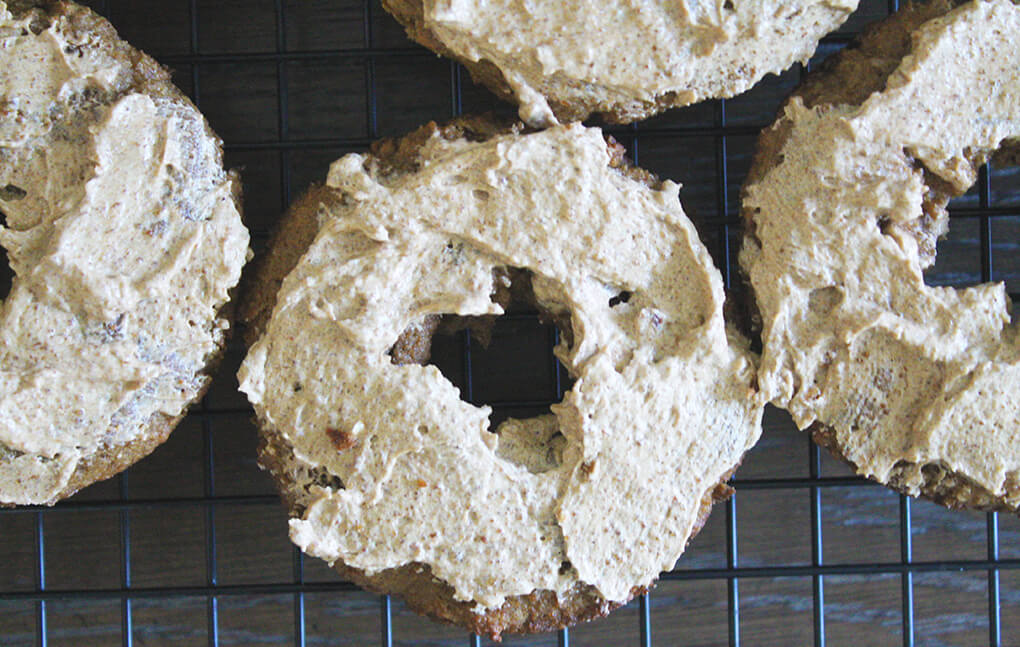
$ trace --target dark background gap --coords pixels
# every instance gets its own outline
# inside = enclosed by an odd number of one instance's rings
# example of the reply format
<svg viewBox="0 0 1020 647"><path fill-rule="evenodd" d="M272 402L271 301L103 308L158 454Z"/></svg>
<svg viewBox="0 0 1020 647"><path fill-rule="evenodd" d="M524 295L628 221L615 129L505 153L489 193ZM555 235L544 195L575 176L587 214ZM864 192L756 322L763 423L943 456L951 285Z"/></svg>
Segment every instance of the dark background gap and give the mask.
<svg viewBox="0 0 1020 647"><path fill-rule="evenodd" d="M532 310L511 310L494 320L490 341L487 347L480 342L478 336L465 329L452 334L439 333L434 336L430 364L435 365L461 392L462 399L477 406L490 405L490 430L495 431L499 424L510 417L520 419L550 413L550 405L560 401L564 392L571 388L573 381L552 351L559 338L556 326L541 322L538 313Z"/></svg>
<svg viewBox="0 0 1020 647"><path fill-rule="evenodd" d="M931 286L951 286L959 288L969 287L982 283L980 221L976 218L957 217L951 220L949 232L937 241L935 263L924 271L923 275L925 284Z"/></svg>
<svg viewBox="0 0 1020 647"><path fill-rule="evenodd" d="M964 288L992 280L991 264L985 260L990 258L991 251L984 238L988 237L989 215L980 211L988 208L990 190L990 164L980 167L977 182L962 195L951 200L949 204L949 231L937 241L935 263L924 271L925 284L931 286L949 286Z"/></svg>

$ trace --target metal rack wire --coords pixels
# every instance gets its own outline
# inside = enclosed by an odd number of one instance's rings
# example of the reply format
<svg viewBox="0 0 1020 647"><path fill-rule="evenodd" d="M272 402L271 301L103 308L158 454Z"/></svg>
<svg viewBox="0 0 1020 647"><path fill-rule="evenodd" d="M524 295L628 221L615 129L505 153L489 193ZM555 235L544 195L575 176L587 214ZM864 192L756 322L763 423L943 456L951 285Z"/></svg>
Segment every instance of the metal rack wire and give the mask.
<svg viewBox="0 0 1020 647"><path fill-rule="evenodd" d="M245 644L245 640L223 638L222 603L247 596L285 596L293 620L289 645L330 644L310 637L306 601L313 595L347 596L359 589L338 579L309 578L310 565L296 548L290 552L288 576L260 583L228 583L221 578L222 511L226 508L278 508L278 499L270 492L224 493L218 481L216 437L250 411L236 400L210 395L188 417L197 426L200 452L191 458L201 471L201 490L186 496L133 496L132 480L145 463L118 477L99 497L77 497L50 509L27 508L0 511L0 550L10 550L3 538L13 519L30 520L33 543L30 584L0 589L0 611L31 604L34 629L30 638L11 629L0 612L0 628L6 644L56 645L50 611L56 603L114 602L119 605L120 633L108 641L122 645L174 643L170 638L139 638L137 604L200 599L204 605L205 637L182 639L178 644ZM899 633L905 646L930 644L915 623L914 581L917 574L976 572L987 576L987 645L1017 644L1002 629L1000 574L1020 568L1020 560L1000 556L1000 517L994 513L986 515L982 558L915 560L912 500L898 497L898 558L854 563L831 563L826 558L823 494L834 489L877 487L851 475L827 475L824 455L800 435L796 446L807 458L806 475L738 476L733 482L738 493L714 513L722 523L715 539L724 545L721 566L685 565L661 576L664 583L724 582L725 631L705 644L757 645L744 635L742 584L773 578L810 579L811 639L816 646L837 644L827 638L827 578L880 575L899 578ZM350 21L350 29L360 28L363 46L296 50L288 44L288 21L299 0L274 0L270 3L227 2L234 10L250 5L272 13L272 45L268 50L209 52L202 47L203 14L213 4L200 0L149 1L149 20L157 20L159 6L180 8L187 17L187 49L159 56L159 42L151 48L160 61L179 72L176 78L201 109L208 110L206 69L213 65L275 67L275 95L266 103L275 107L277 137L249 139L227 137L226 149L229 156L255 154L278 165L279 202L248 205L256 248L264 244L270 222L304 186L295 172L295 156L363 149L381 135L400 135L381 127L378 66L393 61L432 60L429 52L405 42L396 46L380 42L378 27L386 19L376 2L358 0L346 9L360 13L360 21ZM606 129L626 145L635 163L642 164L647 144L665 139L711 141L711 152L697 163L699 172L711 179L711 191L701 202L702 231L729 287L736 279L733 261L739 229L735 200L739 179L734 139L751 140L767 122L729 118L736 101L714 101L700 107L638 125ZM290 91L292 64L305 62L364 66L363 133L336 135L320 131L293 137L292 118L296 102ZM810 558L804 564L743 563L738 513L746 493L784 491L808 494ZM116 585L86 582L74 587L53 586L48 567L49 527L67 513L110 513L116 517L119 567ZM202 583L184 585L140 584L132 579L138 564L133 554L142 513L169 515L200 514L204 564ZM994 260L996 218L1016 218L1020 208L992 204L992 172L983 168L974 198L962 201L953 211L954 222L977 220L980 266L976 280L1005 279ZM491 401L495 409L514 412L543 407L561 398L566 380L548 349L556 340L553 330L543 347L554 377L545 396ZM461 366L459 380L466 400L473 401L480 352L467 333L447 347L445 360ZM441 120L478 107L479 99L464 100L470 83L460 66L450 63L434 82L450 84L449 105L444 115L424 112L423 119ZM378 645L457 644L420 641L395 630L396 601L384 596L378 599ZM630 641L650 647L659 628L652 622L656 591L635 602L627 621L636 623ZM129 0L97 0L90 4L124 32L141 12ZM555 644L605 644L596 639L575 639L576 633L564 629L555 636ZM821 51L830 52L848 42L850 30L825 39ZM457 641L481 646L482 638L470 636ZM520 324L538 326L533 317L523 316ZM891 11L896 2L870 4ZM334 8L326 1L318 5L323 12ZM220 379L230 383L230 365ZM547 636L533 644L550 644ZM235 342L234 355L243 352Z"/></svg>

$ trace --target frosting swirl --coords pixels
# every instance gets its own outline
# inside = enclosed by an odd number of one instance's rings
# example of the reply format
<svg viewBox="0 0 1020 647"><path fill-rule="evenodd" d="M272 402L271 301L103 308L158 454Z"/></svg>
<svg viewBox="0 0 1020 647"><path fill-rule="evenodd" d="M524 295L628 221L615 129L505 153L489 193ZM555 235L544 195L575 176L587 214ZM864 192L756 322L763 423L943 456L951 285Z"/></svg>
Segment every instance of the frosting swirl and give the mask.
<svg viewBox="0 0 1020 647"><path fill-rule="evenodd" d="M240 220L236 199L236 178L223 170L220 144L196 109L170 85L164 70L119 40L109 25L87 10L65 2L47 14L35 9L16 13L0 0L0 209L4 216L0 239L16 277L0 312L0 501L7 503L50 503L63 496L74 471L100 448L119 448L141 435L157 419L176 419L206 385L205 366L220 350L229 323L218 314L246 261L248 235Z"/></svg>

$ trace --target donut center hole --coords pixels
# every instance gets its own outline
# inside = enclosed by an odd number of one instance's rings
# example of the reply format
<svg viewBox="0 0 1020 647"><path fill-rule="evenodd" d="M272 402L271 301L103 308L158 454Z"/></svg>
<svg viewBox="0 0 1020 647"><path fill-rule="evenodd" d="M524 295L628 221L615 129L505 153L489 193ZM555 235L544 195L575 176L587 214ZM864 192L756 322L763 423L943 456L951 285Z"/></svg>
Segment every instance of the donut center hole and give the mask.
<svg viewBox="0 0 1020 647"><path fill-rule="evenodd" d="M930 265L923 270L924 284L930 287L943 287L966 288L984 283L982 237L980 218L954 218L949 225L948 231L938 237L934 244L934 257Z"/></svg>
<svg viewBox="0 0 1020 647"><path fill-rule="evenodd" d="M1020 269L1010 243L1015 240L1012 216L988 218L983 212L996 201L1015 201L1020 195L1020 141L1006 141L977 172L979 181L962 195L956 195L954 189L920 161L915 160L915 166L923 172L927 190L922 201L923 216L915 221L894 226L888 219L880 219L878 225L883 234L890 235L897 228L900 235L908 233L916 240L922 264L924 284L931 287L951 287L963 289L989 282L1006 281L1016 303L1016 287L1010 283Z"/></svg>
<svg viewBox="0 0 1020 647"><path fill-rule="evenodd" d="M452 315L434 316L407 329L389 352L394 364L415 363L434 366L459 389L463 400L474 406L491 406L490 429L494 431L508 418L525 419L551 413L550 405L560 401L573 382L567 371L551 351L562 339L569 345L572 333L568 317L555 315L537 306L529 273L522 269L497 270L496 293L491 296L506 312L500 316L466 316Z"/></svg>
<svg viewBox="0 0 1020 647"><path fill-rule="evenodd" d="M987 218L982 213L993 202L1013 202L1020 198L1020 141L1009 141L992 155L990 161L979 168L978 175L981 180L962 195L953 197L953 190L919 162L929 189L922 202L924 216L908 227L917 242L922 264L924 284L930 287L949 287L963 289L990 282L1004 282L1012 305L1007 335L1014 339L1020 332L1019 297L1016 278L1020 277L1020 256L1014 252L1020 218L1010 215ZM880 219L878 225L883 234L890 235L892 226L887 220ZM982 192L981 185L989 179L987 195Z"/></svg>

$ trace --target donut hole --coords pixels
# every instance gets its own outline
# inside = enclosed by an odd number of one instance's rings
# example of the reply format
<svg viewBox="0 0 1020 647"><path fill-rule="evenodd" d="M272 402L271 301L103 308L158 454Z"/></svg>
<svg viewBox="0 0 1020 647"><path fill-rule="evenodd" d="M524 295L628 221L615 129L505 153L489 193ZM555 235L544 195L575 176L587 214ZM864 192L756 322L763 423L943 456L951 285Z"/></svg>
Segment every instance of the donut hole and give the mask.
<svg viewBox="0 0 1020 647"><path fill-rule="evenodd" d="M895 238L909 235L916 243L924 284L930 287L951 287L964 289L985 283L993 269L987 265L989 236L974 210L986 208L978 182L963 193L907 149L902 152L922 174L925 190L922 196L922 215L913 221L897 222L889 216L879 218L877 224L881 234ZM963 155L976 177L987 179L993 172L992 167L998 168L1016 166L1020 160L1020 142L1006 140L999 149L991 153L964 148ZM950 215L954 209L964 212Z"/></svg>
<svg viewBox="0 0 1020 647"><path fill-rule="evenodd" d="M948 231L937 239L932 264L923 270L923 281L929 287L949 287L962 288L971 287L982 283L982 265L981 260L982 250L980 221L975 218L954 220Z"/></svg>
<svg viewBox="0 0 1020 647"><path fill-rule="evenodd" d="M502 436L499 455L534 472L548 471L559 464L565 440L557 428L549 406L559 401L574 382L567 370L551 352L559 342L569 347L573 338L568 316L539 307L536 302L529 272L511 268L497 270L495 284L497 288L491 299L504 308L502 316L433 315L407 328L389 351L393 364L434 365L459 391L463 400L473 406L491 406L490 429Z"/></svg>

